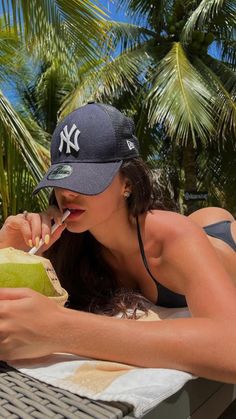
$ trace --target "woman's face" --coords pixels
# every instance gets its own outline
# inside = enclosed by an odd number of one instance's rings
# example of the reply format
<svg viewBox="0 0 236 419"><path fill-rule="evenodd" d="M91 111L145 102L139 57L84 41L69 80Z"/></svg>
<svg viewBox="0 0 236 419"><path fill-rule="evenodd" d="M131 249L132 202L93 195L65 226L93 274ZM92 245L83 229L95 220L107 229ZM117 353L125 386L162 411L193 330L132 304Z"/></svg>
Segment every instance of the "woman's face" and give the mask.
<svg viewBox="0 0 236 419"><path fill-rule="evenodd" d="M118 211L127 208L123 194L126 188L126 183L118 172L109 187L104 191L97 195L85 195L60 188L54 188L56 199L60 210L63 212L68 209L72 212L66 220L67 228L70 232L77 232L79 233L93 228L106 222Z"/></svg>

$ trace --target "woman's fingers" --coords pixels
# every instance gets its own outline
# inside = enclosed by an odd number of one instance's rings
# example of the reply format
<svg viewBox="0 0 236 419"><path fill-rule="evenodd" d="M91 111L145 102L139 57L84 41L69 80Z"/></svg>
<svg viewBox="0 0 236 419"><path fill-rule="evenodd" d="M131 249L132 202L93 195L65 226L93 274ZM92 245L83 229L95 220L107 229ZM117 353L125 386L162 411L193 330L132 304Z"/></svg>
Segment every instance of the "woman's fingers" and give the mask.
<svg viewBox="0 0 236 419"><path fill-rule="evenodd" d="M31 247L35 246L38 247L41 239L45 241L45 237L48 236L49 239L51 227L51 222L50 218L45 212L41 213L28 213L24 223L25 227L30 229L30 236L28 240L27 244ZM28 224L28 227L25 226ZM48 240L47 237L46 240ZM23 229L23 224L22 227ZM28 239L28 234L27 237Z"/></svg>
<svg viewBox="0 0 236 419"><path fill-rule="evenodd" d="M52 225L55 223L59 225L59 226L62 225L62 218L63 214L60 211L56 206L49 206L47 210L46 211L41 213L42 227L42 238L47 245L51 239Z"/></svg>
<svg viewBox="0 0 236 419"><path fill-rule="evenodd" d="M66 226L65 224L61 224L56 230L50 237L49 241L47 243L44 239L44 243L43 245L39 247L38 251L36 251L35 255L43 255L43 253L51 247L60 237L63 231L65 230Z"/></svg>
<svg viewBox="0 0 236 419"><path fill-rule="evenodd" d="M38 246L42 235L42 224L41 215L36 213L29 213L27 216L27 220L31 227L31 239L33 246Z"/></svg>
<svg viewBox="0 0 236 419"><path fill-rule="evenodd" d="M21 223L20 230L24 240L27 246L31 247L33 243L32 240L32 232L31 225L29 221L24 219Z"/></svg>
<svg viewBox="0 0 236 419"><path fill-rule="evenodd" d="M0 248L9 246L24 250L26 250L30 247L39 246L41 239L45 244L45 249L51 246L60 236L65 227L62 223L62 217L63 215L56 206L51 206L46 210L39 214L35 213L29 213L25 212L14 216L9 216L6 220L0 232ZM55 223L61 227L52 235L51 233L52 225Z"/></svg>
<svg viewBox="0 0 236 419"><path fill-rule="evenodd" d="M42 240L45 244L41 247L40 245L40 252L43 252L49 248L60 236L65 227L62 223L62 218L63 214L60 211L56 206L49 206L46 210L39 214L29 214L29 219L31 224L32 230L32 245L38 247ZM59 226L56 232L52 233L52 226L55 222Z"/></svg>
<svg viewBox="0 0 236 419"><path fill-rule="evenodd" d="M8 241L14 248L14 241L18 242L20 240L24 241L28 247L32 244L29 243L32 237L31 225L29 221L25 215L23 214L19 214L15 216L9 216L6 220L1 232L5 238L5 240L3 236L3 241L5 241L7 245Z"/></svg>

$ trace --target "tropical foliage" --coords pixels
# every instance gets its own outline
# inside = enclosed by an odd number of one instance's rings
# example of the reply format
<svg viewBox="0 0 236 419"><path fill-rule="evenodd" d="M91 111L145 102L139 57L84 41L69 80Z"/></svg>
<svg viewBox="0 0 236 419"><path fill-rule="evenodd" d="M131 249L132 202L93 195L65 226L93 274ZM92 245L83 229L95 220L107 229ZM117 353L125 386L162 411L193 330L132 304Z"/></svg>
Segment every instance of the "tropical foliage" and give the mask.
<svg viewBox="0 0 236 419"><path fill-rule="evenodd" d="M33 187L42 176L49 164L49 146L50 136L57 122L57 112L65 96L75 85L78 80L78 69L85 69L98 63L99 58L97 45L103 39L105 32L105 26L104 13L89 0L44 0L40 2L36 0L9 1L1 0L2 15L0 23L0 40L1 44L0 67L0 86L2 90L0 94L0 178L1 184L0 193L1 217L24 210L37 210L47 203L46 194L43 192L33 199L32 194ZM9 91L14 93L10 94L13 104L10 103L6 96Z"/></svg>
<svg viewBox="0 0 236 419"><path fill-rule="evenodd" d="M236 180L236 159L229 159L235 154L236 124L236 55L235 51L236 15L235 0L121 0L116 4L124 8L132 15L133 23L118 22L107 20L105 14L90 0L0 0L2 11L0 26L1 53L0 58L0 146L1 212L4 216L24 209L33 210L43 206L46 201L45 193L32 200L31 195L32 189L48 165L50 136L58 120L72 110L91 99L110 102L117 106L135 119L143 157L169 177L172 195L182 206L182 211L186 210L183 195L184 190L209 190L209 200L199 205L224 205L236 213L236 191L232 186ZM9 86L14 91L12 104L3 96ZM188 210L194 209L190 202Z"/></svg>
<svg viewBox="0 0 236 419"><path fill-rule="evenodd" d="M78 85L63 104L62 115L88 99L115 101L125 92L133 96L131 112L137 115L139 135L145 135L143 120L151 127L161 126L178 151L173 154L178 154L180 149L182 167L179 168L179 175L183 190L198 189L203 181L197 176L196 157L196 150L202 150L212 144L222 144L229 140L235 143L236 135L236 105L235 101L236 91L236 49L236 5L234 0L122 0L117 3L126 8L135 19L135 24L110 22L110 35L107 48L107 61L105 65L94 67L83 77ZM150 152L154 150L149 140ZM227 188L225 184L221 186Z"/></svg>

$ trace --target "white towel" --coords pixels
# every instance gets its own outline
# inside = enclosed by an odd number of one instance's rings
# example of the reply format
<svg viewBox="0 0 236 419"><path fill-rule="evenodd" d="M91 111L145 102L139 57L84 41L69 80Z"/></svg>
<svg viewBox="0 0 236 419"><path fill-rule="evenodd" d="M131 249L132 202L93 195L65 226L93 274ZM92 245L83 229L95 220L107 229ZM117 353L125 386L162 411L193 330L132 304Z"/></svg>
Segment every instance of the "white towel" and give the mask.
<svg viewBox="0 0 236 419"><path fill-rule="evenodd" d="M114 362L81 358L71 354L58 354L60 353L37 359L32 359L20 362L12 362L11 365L26 374L42 381L60 388L68 390L75 394L95 400L126 402L134 406L134 416L138 418L141 417L160 403L183 387L186 382L196 377L189 373L176 370L157 368L140 368ZM149 317L139 320L160 320L165 318L189 317L190 313L186 308L182 309L167 309L160 307L156 307Z"/></svg>

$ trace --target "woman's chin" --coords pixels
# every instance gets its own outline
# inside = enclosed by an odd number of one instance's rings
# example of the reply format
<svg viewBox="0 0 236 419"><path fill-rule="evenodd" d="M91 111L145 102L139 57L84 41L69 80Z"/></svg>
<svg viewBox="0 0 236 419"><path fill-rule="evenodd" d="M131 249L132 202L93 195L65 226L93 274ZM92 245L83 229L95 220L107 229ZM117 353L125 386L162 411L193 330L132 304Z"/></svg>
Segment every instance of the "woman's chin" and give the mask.
<svg viewBox="0 0 236 419"><path fill-rule="evenodd" d="M69 232L74 233L82 233L88 230L87 228L80 226L79 226L74 223L67 223L66 228Z"/></svg>

